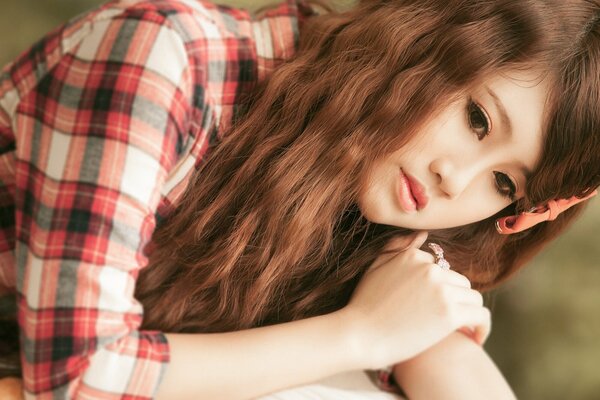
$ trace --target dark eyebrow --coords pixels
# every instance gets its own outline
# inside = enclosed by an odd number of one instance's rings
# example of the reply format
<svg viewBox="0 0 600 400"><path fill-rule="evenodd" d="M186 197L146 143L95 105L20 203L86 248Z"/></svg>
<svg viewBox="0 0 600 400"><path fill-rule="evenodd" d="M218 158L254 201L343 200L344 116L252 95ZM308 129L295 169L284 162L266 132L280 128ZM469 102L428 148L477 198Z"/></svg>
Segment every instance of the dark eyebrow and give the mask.
<svg viewBox="0 0 600 400"><path fill-rule="evenodd" d="M510 138L513 134L513 129L511 121L502 102L501 101L494 91L493 91L486 85L485 88L489 94L493 99L496 107L499 112L501 120L505 133ZM533 173L527 166L523 165L521 169L527 181Z"/></svg>

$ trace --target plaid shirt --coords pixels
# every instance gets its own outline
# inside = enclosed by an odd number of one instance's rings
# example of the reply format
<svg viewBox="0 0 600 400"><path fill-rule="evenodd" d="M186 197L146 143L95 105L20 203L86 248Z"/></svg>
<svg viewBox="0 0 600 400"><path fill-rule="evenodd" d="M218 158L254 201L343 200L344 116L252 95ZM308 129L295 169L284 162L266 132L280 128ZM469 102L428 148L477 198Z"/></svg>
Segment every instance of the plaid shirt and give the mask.
<svg viewBox="0 0 600 400"><path fill-rule="evenodd" d="M64 24L48 34L3 69L0 78L0 284L15 291L21 335L24 385L28 398L149 399L155 394L169 361L169 346L163 332L139 330L143 314L142 305L132 297L139 270L148 264L144 250L158 221L169 213L210 144L229 126L241 94L297 50L299 25L313 12L302 0L287 0L261 17L251 16L247 10L217 5L206 0L111 1Z"/></svg>

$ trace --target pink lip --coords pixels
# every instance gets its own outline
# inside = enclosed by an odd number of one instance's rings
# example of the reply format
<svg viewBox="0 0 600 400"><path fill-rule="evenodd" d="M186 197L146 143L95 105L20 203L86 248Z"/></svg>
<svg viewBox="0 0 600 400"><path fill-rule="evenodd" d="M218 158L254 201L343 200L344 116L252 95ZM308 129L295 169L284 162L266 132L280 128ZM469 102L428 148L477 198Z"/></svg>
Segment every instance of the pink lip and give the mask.
<svg viewBox="0 0 600 400"><path fill-rule="evenodd" d="M425 189L417 179L407 174L400 168L400 180L399 199L401 207L407 212L413 212L417 210L421 210L427 206L428 199Z"/></svg>
<svg viewBox="0 0 600 400"><path fill-rule="evenodd" d="M415 199L417 203L417 209L421 209L425 208L428 202L428 198L426 194L426 191L424 187L417 179L413 177L408 174L405 174L409 182L412 194Z"/></svg>

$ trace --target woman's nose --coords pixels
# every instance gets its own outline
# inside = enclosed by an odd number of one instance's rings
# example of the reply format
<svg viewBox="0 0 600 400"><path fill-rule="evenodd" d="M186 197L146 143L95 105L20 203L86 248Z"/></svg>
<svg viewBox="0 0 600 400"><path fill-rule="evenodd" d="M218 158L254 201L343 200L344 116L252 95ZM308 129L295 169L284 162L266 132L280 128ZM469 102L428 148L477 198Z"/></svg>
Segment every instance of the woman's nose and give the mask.
<svg viewBox="0 0 600 400"><path fill-rule="evenodd" d="M469 167L464 164L453 161L448 158L439 158L430 163L430 171L435 174L438 180L436 182L443 195L450 199L458 198L474 177L474 168Z"/></svg>

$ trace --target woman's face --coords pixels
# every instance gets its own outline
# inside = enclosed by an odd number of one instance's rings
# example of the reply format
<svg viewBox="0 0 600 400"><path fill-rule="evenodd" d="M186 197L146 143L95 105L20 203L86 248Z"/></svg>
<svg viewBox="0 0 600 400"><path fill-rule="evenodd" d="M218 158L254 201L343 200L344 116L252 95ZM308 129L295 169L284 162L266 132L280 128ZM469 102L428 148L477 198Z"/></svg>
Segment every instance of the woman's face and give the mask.
<svg viewBox="0 0 600 400"><path fill-rule="evenodd" d="M541 156L542 146L542 120L548 89L547 82L537 80L538 75L521 71L502 76L494 76L466 98L452 104L424 125L422 129L406 146L377 162L371 174L369 188L360 195L358 204L365 218L373 222L419 230L443 229L472 223L491 216L523 196L528 172L533 170Z"/></svg>

